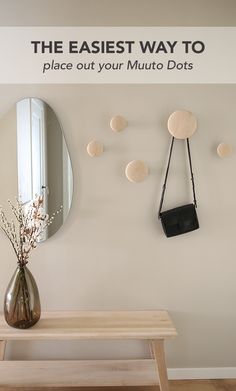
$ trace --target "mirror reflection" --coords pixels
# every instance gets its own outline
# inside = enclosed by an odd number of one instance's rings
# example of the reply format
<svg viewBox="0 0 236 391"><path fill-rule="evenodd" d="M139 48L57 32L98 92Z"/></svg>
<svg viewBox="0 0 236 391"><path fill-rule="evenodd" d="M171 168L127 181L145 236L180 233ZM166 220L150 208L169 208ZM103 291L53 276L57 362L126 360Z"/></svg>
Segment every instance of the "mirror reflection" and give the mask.
<svg viewBox="0 0 236 391"><path fill-rule="evenodd" d="M69 212L71 206L73 190L73 179L72 168L69 154L63 133L57 117L55 113L49 105L41 99L33 98L26 98L16 103L16 106L13 111L15 116L13 120L11 110L11 121L5 116L4 121L5 125L9 122L11 125L9 130L14 132L16 152L16 159L13 158L16 164L16 175L15 177L18 196L26 207L35 197L35 195L43 195L44 199L44 213L51 215L62 206L62 212L57 215L53 224L49 226L40 240L45 240L53 235L63 224ZM11 129L14 122L16 129Z"/></svg>

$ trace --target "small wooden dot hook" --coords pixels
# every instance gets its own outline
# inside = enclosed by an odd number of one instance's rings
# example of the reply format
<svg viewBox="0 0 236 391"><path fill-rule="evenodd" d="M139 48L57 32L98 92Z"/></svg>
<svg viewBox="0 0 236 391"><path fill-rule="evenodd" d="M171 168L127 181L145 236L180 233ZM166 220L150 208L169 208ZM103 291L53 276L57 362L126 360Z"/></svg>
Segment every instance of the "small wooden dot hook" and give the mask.
<svg viewBox="0 0 236 391"><path fill-rule="evenodd" d="M115 132L119 132L123 130L127 127L128 123L126 119L123 117L119 115L118 115L116 116L115 116L111 119L110 124L111 129Z"/></svg>
<svg viewBox="0 0 236 391"><path fill-rule="evenodd" d="M127 164L125 172L127 179L132 182L140 182L144 180L148 174L148 169L147 164L140 160L133 160Z"/></svg>
<svg viewBox="0 0 236 391"><path fill-rule="evenodd" d="M89 142L87 146L87 153L92 157L96 157L101 156L104 150L103 144L100 142L96 140L93 140Z"/></svg>
<svg viewBox="0 0 236 391"><path fill-rule="evenodd" d="M231 155L233 151L232 147L228 144L224 143L220 143L217 148L217 153L219 157L223 158Z"/></svg>

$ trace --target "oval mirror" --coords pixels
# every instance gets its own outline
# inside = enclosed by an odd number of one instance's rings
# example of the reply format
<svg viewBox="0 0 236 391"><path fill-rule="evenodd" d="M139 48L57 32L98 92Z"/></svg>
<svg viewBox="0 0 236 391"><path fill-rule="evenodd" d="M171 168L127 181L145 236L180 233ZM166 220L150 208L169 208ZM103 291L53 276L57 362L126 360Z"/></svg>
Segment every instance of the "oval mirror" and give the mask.
<svg viewBox="0 0 236 391"><path fill-rule="evenodd" d="M7 183L4 187L6 198L11 198L17 195L23 204L26 205L34 199L36 195L43 195L44 199L44 212L51 216L54 212L62 207L61 213L57 214L53 222L45 231L39 241L43 241L51 237L63 224L68 215L71 206L73 191L73 176L71 163L69 154L61 126L55 113L51 107L41 99L35 98L27 98L18 102L0 121L0 130L3 142L2 145L3 153L1 158L0 179L2 184ZM15 182L9 185L9 191L6 195L8 183ZM7 182L4 175L8 177ZM14 188L15 194L12 194Z"/></svg>

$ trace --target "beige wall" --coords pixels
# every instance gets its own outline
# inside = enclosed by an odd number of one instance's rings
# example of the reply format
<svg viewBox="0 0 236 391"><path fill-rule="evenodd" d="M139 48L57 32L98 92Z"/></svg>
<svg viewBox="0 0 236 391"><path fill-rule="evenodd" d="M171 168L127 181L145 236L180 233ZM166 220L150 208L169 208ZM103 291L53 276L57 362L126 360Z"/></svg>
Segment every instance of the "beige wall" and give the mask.
<svg viewBox="0 0 236 391"><path fill-rule="evenodd" d="M1 142L0 143L1 148L0 153L0 195L0 203L4 208L8 208L7 199L13 199L17 194L17 145L16 141L17 137L16 128L16 107L13 102L11 109L1 116L0 125Z"/></svg>
<svg viewBox="0 0 236 391"><path fill-rule="evenodd" d="M142 309L167 308L171 313L179 332L179 338L167 344L167 361L169 367L192 367L235 366L235 350L234 346L236 317L235 304L236 291L235 236L235 169L236 153L231 158L220 160L216 154L216 146L220 141L230 142L235 148L235 116L236 86L184 85L83 85L23 86L0 86L1 98L0 116L5 115L17 100L27 96L36 96L47 101L58 115L64 129L73 165L75 185L72 209L67 222L59 232L36 250L32 257L30 267L37 280L40 289L43 309ZM41 5L37 12L32 13L32 7L37 7L39 2L22 1L20 9L13 13L19 3L15 1L1 2L0 24L96 24L108 24L144 24L235 25L235 1L76 1L45 1L51 10L44 15L45 7ZM157 204L160 194L169 139L166 129L166 118L175 108L187 108L195 113L199 121L199 129L192 141L192 151L199 207L198 211L201 229L191 234L171 239L165 238L157 218ZM87 342L54 344L49 342L30 344L11 343L8 349L8 357L117 357L148 354L148 350L143 343L109 342L104 349L100 342L92 343ZM192 195L184 177L185 169L182 144L177 143L172 168L166 207L187 201ZM0 234L1 257L0 296L3 300L4 291L15 266L14 256L4 236ZM150 168L150 175L144 183L130 184L123 175L126 163L135 158L146 160ZM89 158L86 152L86 143L94 137L104 142L106 152L96 160ZM118 113L124 115L131 125L121 134L113 134L109 128L109 118ZM0 186L4 189L13 178L7 174ZM58 11L54 12L52 4L57 4ZM11 172L12 168L10 162L6 172ZM7 196L1 192L0 202ZM186 19L185 5L190 12ZM96 12L91 12L93 3Z"/></svg>

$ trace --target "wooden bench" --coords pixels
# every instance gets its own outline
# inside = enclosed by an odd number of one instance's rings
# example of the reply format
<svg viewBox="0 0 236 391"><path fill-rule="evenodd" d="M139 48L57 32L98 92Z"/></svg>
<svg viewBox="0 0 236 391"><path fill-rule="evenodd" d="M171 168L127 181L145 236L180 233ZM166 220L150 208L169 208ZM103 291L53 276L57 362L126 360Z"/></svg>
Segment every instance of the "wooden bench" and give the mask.
<svg viewBox="0 0 236 391"><path fill-rule="evenodd" d="M155 385L159 384L161 391L169 390L164 348L164 340L176 336L177 332L166 310L159 311L90 311L68 312L53 312L43 313L39 322L32 328L25 330L10 328L5 322L4 317L0 314L0 386L11 387L41 387L118 386ZM20 340L20 341L43 340L93 340L121 339L147 340L150 346L151 359L125 360L94 360L22 361L4 361L4 355L7 341Z"/></svg>

